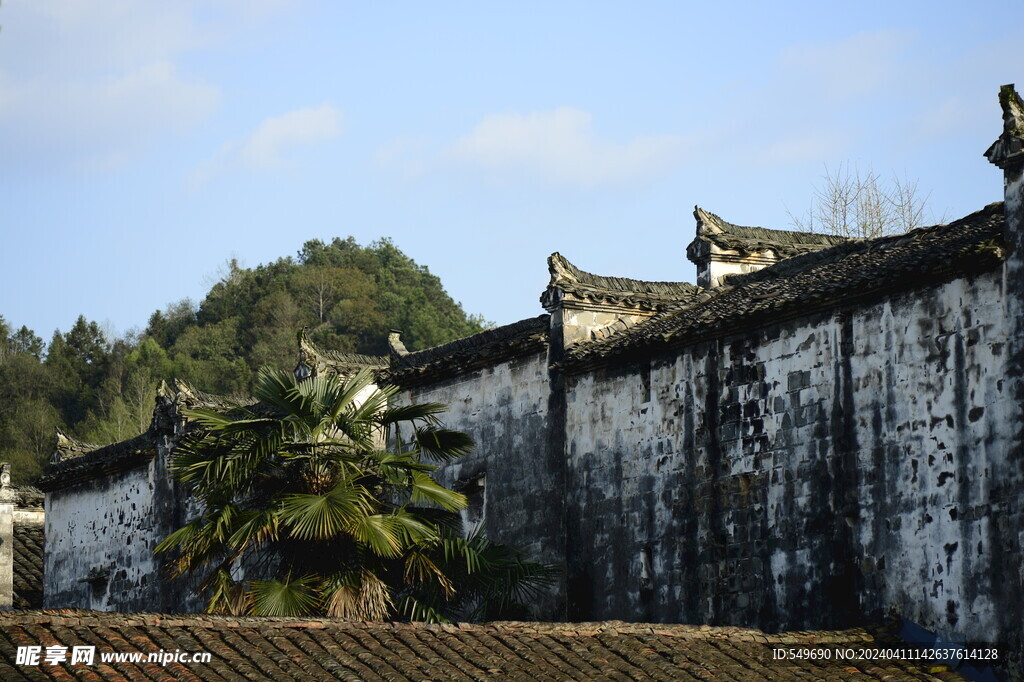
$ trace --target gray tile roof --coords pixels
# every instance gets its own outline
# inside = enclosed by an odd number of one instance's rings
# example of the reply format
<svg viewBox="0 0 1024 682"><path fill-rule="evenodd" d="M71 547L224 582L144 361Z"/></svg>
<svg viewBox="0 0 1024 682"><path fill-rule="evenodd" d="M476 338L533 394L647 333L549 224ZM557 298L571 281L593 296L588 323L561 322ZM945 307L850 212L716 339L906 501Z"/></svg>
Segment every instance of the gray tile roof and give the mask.
<svg viewBox="0 0 1024 682"><path fill-rule="evenodd" d="M702 242L712 243L722 249L735 250L745 255L772 250L780 258L786 258L850 241L846 238L833 235L742 226L729 223L717 215L695 206L694 216L697 221L697 237L687 248L687 255L692 261L696 258Z"/></svg>
<svg viewBox="0 0 1024 682"><path fill-rule="evenodd" d="M55 489L67 487L81 481L133 467L156 455L156 439L151 430L130 439L97 448L66 459L53 461L36 481L37 486L44 491L48 492Z"/></svg>
<svg viewBox="0 0 1024 682"><path fill-rule="evenodd" d="M44 493L36 487L29 485L23 485L19 486L12 486L13 495L15 508L26 509L42 509L44 505Z"/></svg>
<svg viewBox="0 0 1024 682"><path fill-rule="evenodd" d="M320 348L309 339L304 328L298 334L300 357L300 361L309 368L321 372L345 375L353 374L362 369L380 370L388 366L388 358L383 356L372 356L354 353L327 350Z"/></svg>
<svg viewBox="0 0 1024 682"><path fill-rule="evenodd" d="M0 613L0 674L5 680L38 679L83 680L384 680L685 680L814 679L961 680L960 676L941 666L926 666L895 660L773 660L773 650L813 647L831 650L900 644L883 629L768 634L745 628L623 623L538 623L444 624L348 623L329 619L232 617L197 615L119 614L84 611L35 612ZM17 646L96 646L95 664L19 666L14 663ZM99 662L102 652L155 652L160 651L209 652L212 660L202 663Z"/></svg>
<svg viewBox="0 0 1024 682"><path fill-rule="evenodd" d="M405 386L461 374L511 358L538 352L546 348L548 343L549 315L542 315L495 328L434 347L392 358L392 368L381 375L384 381Z"/></svg>
<svg viewBox="0 0 1024 682"><path fill-rule="evenodd" d="M696 285L686 282L645 281L619 277L601 276L581 270L556 251L548 259L550 281L547 290L541 295L541 303L547 306L553 301L553 290L558 289L582 299L599 303L640 308L646 310L659 310L699 291Z"/></svg>
<svg viewBox="0 0 1024 682"><path fill-rule="evenodd" d="M563 366L568 371L580 371L600 363L622 360L787 318L888 295L996 268L1005 257L1002 238L1005 221L1002 203L996 203L952 223L921 228L902 235L865 240L854 240L799 255L752 273L729 276L723 286L706 291L608 338L576 345L568 351Z"/></svg>
<svg viewBox="0 0 1024 682"><path fill-rule="evenodd" d="M180 419L180 409L187 408L221 409L236 405L252 405L257 402L254 398L242 396L222 396L199 391L183 380L174 380L169 386L165 381L158 389L158 398L152 423L147 431L127 440L101 446L82 443L69 438L58 430L56 448L50 464L35 484L44 492L68 487L89 479L138 466L154 456L162 436L173 432L176 421Z"/></svg>
<svg viewBox="0 0 1024 682"><path fill-rule="evenodd" d="M14 559L13 576L13 606L18 609L41 608L43 603L43 558L45 538L45 529L42 523L15 522L13 530L14 539L13 548Z"/></svg>

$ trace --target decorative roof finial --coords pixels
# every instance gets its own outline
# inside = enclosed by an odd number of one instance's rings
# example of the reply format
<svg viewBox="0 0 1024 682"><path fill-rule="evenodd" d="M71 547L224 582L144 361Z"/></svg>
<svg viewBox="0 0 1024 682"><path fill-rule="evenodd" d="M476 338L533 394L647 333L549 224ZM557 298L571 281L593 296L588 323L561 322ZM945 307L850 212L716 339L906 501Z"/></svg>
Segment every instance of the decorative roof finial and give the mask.
<svg viewBox="0 0 1024 682"><path fill-rule="evenodd" d="M393 329L389 330L388 341L390 352L393 357L401 357L409 354L409 352L404 344L401 340L401 330Z"/></svg>
<svg viewBox="0 0 1024 682"><path fill-rule="evenodd" d="M14 501L15 495L14 489L11 485L11 467L10 463L4 462L0 464L0 503L10 503Z"/></svg>
<svg viewBox="0 0 1024 682"><path fill-rule="evenodd" d="M1024 165L1024 103L1012 84L1000 87L999 99L1002 108L1004 127L1003 133L990 147L985 153L990 162L1004 170L1019 169Z"/></svg>

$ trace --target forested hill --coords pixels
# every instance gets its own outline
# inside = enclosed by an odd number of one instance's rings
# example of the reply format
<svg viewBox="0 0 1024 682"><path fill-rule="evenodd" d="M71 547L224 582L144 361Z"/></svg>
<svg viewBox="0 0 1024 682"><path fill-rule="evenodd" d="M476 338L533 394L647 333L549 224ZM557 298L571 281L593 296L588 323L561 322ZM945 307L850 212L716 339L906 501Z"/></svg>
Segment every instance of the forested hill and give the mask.
<svg viewBox="0 0 1024 682"><path fill-rule="evenodd" d="M307 326L312 340L325 349L385 355L387 330L402 329L404 343L412 351L478 332L486 325L480 316L468 315L444 290L440 280L385 239L363 247L350 238L326 244L318 240L307 242L298 255L247 270L233 261L199 305L186 299L152 314L144 331L106 339L97 323L80 317L69 332L55 332L48 345L32 330L0 317L0 461L11 461L15 482L24 483L38 475L52 452L55 426L86 442L104 444L134 436L148 428L159 380L179 377L210 393L247 393L257 368L266 364L289 369L297 362L296 331Z"/></svg>

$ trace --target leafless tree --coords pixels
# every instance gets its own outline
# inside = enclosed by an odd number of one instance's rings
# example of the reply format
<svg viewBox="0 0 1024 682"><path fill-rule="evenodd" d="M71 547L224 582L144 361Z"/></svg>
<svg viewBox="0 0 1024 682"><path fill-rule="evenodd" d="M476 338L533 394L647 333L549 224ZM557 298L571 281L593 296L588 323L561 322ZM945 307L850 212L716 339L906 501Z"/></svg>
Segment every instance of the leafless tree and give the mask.
<svg viewBox="0 0 1024 682"><path fill-rule="evenodd" d="M862 174L858 168L844 164L834 171L826 166L821 185L815 187L811 208L803 217L789 213L793 226L799 231L818 232L854 238L869 238L905 232L926 225L926 207L928 196L919 192L918 183L895 175L887 182L871 169Z"/></svg>

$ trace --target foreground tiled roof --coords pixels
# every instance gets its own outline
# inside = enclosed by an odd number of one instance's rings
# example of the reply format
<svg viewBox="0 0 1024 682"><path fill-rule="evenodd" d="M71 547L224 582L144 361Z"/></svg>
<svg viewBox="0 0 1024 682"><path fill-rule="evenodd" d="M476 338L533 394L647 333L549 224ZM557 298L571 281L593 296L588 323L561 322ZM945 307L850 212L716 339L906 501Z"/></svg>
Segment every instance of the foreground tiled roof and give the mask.
<svg viewBox="0 0 1024 682"><path fill-rule="evenodd" d="M548 340L549 315L541 315L507 325L488 330L438 346L410 353L393 358L392 367L384 376L388 382L404 386L465 373L510 358L537 352L546 348Z"/></svg>
<svg viewBox="0 0 1024 682"><path fill-rule="evenodd" d="M597 341L579 344L568 352L564 367L575 372L600 363L647 354L798 315L872 299L996 268L1005 256L1001 237L1005 222L1002 203L996 203L952 223L917 229L904 235L852 241L788 259L753 273L728 277L725 286L710 289L616 335Z"/></svg>
<svg viewBox="0 0 1024 682"><path fill-rule="evenodd" d="M619 622L567 624L508 623L443 625L346 623L334 620L105 613L82 611L44 612L7 612L0 615L0 674L4 679L159 680L611 680L734 680L767 679L850 680L862 679L919 680L963 680L940 665L927 669L899 661L772 660L774 648L825 647L831 650L896 644L884 632L859 629L836 632L807 632L772 635L743 628L627 624ZM95 664L16 666L15 654L17 646L55 646L96 646ZM208 663L100 662L105 652L153 652L210 652Z"/></svg>
<svg viewBox="0 0 1024 682"><path fill-rule="evenodd" d="M696 285L686 282L643 281L620 277L600 276L581 270L557 252L548 257L550 281L547 289L541 297L541 303L547 306L553 303L553 290L557 289L588 301L619 306L626 306L649 310L659 310L699 291Z"/></svg>
<svg viewBox="0 0 1024 682"><path fill-rule="evenodd" d="M43 557L45 533L43 523L33 523L15 522L13 532L14 537L13 548L14 561L13 572L13 608L40 608L43 603Z"/></svg>
<svg viewBox="0 0 1024 682"><path fill-rule="evenodd" d="M786 258L850 241L846 238L832 235L735 225L724 220L715 214L695 206L694 215L697 221L697 237L687 250L688 255L693 259L701 241L710 242L723 249L734 250L746 255L769 250L773 251L781 258Z"/></svg>

